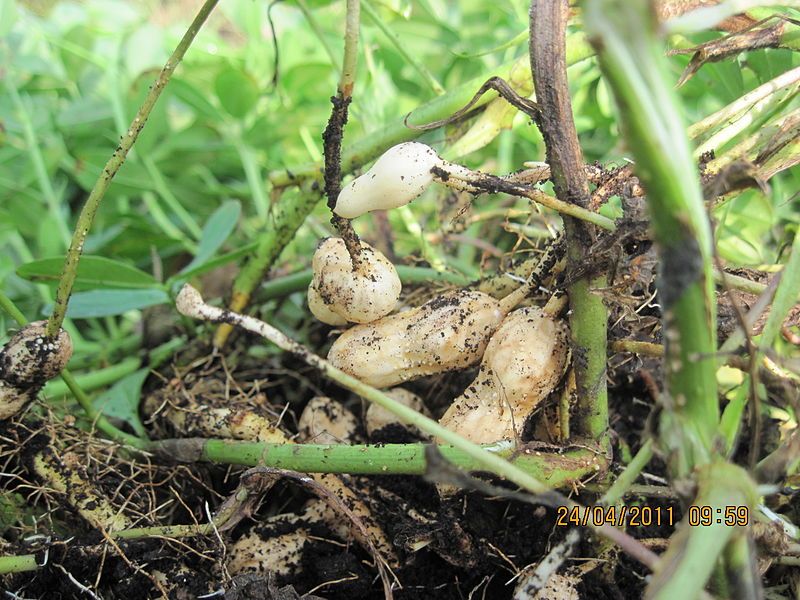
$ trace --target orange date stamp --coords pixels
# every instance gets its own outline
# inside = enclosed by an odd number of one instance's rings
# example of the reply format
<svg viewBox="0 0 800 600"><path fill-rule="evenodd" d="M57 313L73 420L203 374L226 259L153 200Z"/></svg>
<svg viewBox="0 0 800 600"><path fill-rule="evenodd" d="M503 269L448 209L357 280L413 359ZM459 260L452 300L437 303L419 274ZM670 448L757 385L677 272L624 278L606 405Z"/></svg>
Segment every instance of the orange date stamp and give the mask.
<svg viewBox="0 0 800 600"><path fill-rule="evenodd" d="M616 527L629 526L633 527L662 526L673 526L675 522L676 512L673 507L623 506L596 506L592 507L562 506L557 507L556 526L597 526L608 525Z"/></svg>

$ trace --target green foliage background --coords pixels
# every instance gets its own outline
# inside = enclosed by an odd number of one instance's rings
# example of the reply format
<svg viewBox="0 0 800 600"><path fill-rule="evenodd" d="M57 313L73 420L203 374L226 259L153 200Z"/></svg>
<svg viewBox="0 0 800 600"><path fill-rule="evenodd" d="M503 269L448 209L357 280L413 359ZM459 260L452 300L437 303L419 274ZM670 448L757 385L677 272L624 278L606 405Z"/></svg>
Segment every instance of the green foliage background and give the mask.
<svg viewBox="0 0 800 600"><path fill-rule="evenodd" d="M84 261L71 315L84 317L67 323L77 347L72 367L102 366L139 347L141 308L167 302L177 283L215 263L241 261L268 221L271 202L269 176L321 159L321 132L327 120L341 62L344 2L264 2L223 0L170 82L132 154L113 183L86 244L85 254L108 258ZM193 3L89 1L84 3L0 1L0 56L5 90L0 96L0 286L32 320L46 314L74 220L91 186L197 6ZM399 44L364 13L358 77L344 144L369 135L437 95L418 70L422 64L446 90L475 77L489 76L500 65L527 55L527 3L427 0L371 1L369 5ZM748 191L716 213L720 256L732 265L753 266L780 263L782 249L798 223L798 168L774 177L770 197ZM764 50L706 66L680 90L688 122L694 122L800 62L796 55L786 50ZM611 98L593 58L569 69L576 123L586 159L619 164L625 160ZM413 204L413 213L391 213L399 254L421 257L471 278L481 274L479 249L466 245L422 246L414 226L434 235L447 221L438 215L438 190ZM541 136L521 115L515 116L512 130L505 130L481 150L461 159L471 166L500 174L521 168L524 161L544 159ZM287 273L306 267L318 238L332 233L326 209L320 204L279 260L275 273ZM302 293L281 304L277 322L289 330L299 328L306 317ZM464 131L464 126L426 133L422 139L443 150ZM491 243L508 252L518 239L517 233L493 231ZM483 197L472 210L492 210L500 199ZM689 59L674 56L671 61L676 81ZM683 47L712 37L704 34L671 42ZM0 313L0 338L11 326L6 315ZM360 231L375 236L373 223L359 222ZM781 111L798 105L792 96Z"/></svg>

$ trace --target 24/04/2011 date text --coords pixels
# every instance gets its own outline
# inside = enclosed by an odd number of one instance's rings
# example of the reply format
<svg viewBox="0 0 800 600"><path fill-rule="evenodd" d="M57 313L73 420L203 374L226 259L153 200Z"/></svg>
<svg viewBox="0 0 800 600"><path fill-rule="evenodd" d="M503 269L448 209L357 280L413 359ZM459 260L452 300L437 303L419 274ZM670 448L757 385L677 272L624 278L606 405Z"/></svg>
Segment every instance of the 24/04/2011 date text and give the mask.
<svg viewBox="0 0 800 600"><path fill-rule="evenodd" d="M556 526L585 526L589 525L634 526L649 526L654 525L659 526L663 525L670 526L674 525L676 513L674 507L626 506L596 506L587 508L575 506L558 506Z"/></svg>
<svg viewBox="0 0 800 600"><path fill-rule="evenodd" d="M557 506L557 526L609 525L614 526L674 526L677 514L673 507L628 506L623 505L607 507L599 506L585 508L576 506ZM749 506L732 506L718 507L691 505L686 513L689 526L701 526L722 525L731 527L736 526L746 526L749 522Z"/></svg>

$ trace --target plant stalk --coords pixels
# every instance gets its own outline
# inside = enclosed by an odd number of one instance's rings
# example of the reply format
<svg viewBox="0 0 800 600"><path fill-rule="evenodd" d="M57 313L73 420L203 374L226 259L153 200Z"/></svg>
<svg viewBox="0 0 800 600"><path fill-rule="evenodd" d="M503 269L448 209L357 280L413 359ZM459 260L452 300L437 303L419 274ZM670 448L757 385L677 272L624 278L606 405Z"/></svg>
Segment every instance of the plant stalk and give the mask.
<svg viewBox="0 0 800 600"><path fill-rule="evenodd" d="M35 554L28 554L26 555L20 555L4 556L0 557L0 575L32 571L36 570L40 567Z"/></svg>
<svg viewBox="0 0 800 600"><path fill-rule="evenodd" d="M661 47L656 43L654 15L649 1L589 0L586 4L586 24L594 35L601 67L619 105L623 128L636 162L636 171L646 190L654 234L661 260L659 291L663 312L667 405L662 415L660 443L669 456L672 476L687 475L694 466L709 461L719 419L716 379L716 312L712 263L712 238L696 168L673 90L666 80L666 66Z"/></svg>
<svg viewBox="0 0 800 600"><path fill-rule="evenodd" d="M590 195L581 151L573 118L566 69L566 30L569 8L567 0L532 0L530 11L530 62L539 111L535 118L544 138L547 158L556 195L560 201L585 209L590 206ZM608 402L606 385L607 335L607 311L601 298L593 293L593 289L606 287L606 276L578 279L569 286L570 327L578 400L574 430L576 434L599 441L605 438L608 428ZM567 251L567 271L574 271L586 265L586 255L596 236L595 230L579 220L564 217Z"/></svg>
<svg viewBox="0 0 800 600"><path fill-rule="evenodd" d="M165 455L193 462L200 461L247 466L263 466L307 473L334 473L368 475L425 475L427 471L426 450L432 444L344 445L286 444L198 438L156 441L150 449ZM596 451L584 449L571 450L563 453L533 452L505 443L483 446L486 451L506 459L520 469L553 489L570 486L596 471L599 465ZM459 448L448 445L435 445L437 449L448 462L461 469L472 472L485 470L486 466Z"/></svg>
<svg viewBox="0 0 800 600"><path fill-rule="evenodd" d="M328 123L322 135L324 159L324 186L328 206L332 213L331 223L335 226L343 240L350 255L354 271L360 265L361 243L350 221L333 213L341 188L341 165L342 143L354 86L358 59L358 43L360 19L360 0L346 0L346 23L344 41L344 52L341 75L336 96L331 98L333 106Z"/></svg>
<svg viewBox="0 0 800 600"><path fill-rule="evenodd" d="M237 312L243 311L249 303L252 293L260 283L283 249L293 238L300 226L319 200L318 193L305 190L285 190L278 201L273 203L273 208L268 218L268 227L260 236L254 253L243 266L233 285L232 295L229 305L230 310ZM223 324L215 331L213 343L216 348L223 347L232 331L231 325Z"/></svg>
<svg viewBox="0 0 800 600"><path fill-rule="evenodd" d="M206 0L200 9L181 40L156 79L127 131L122 137L118 146L104 167L79 215L66 257L63 270L57 291L53 311L47 323L47 335L52 338L58 334L65 317L69 300L77 273L77 267L85 241L101 202L111 183L137 139L161 93L200 29L219 0Z"/></svg>
<svg viewBox="0 0 800 600"><path fill-rule="evenodd" d="M730 541L741 535L746 535L746 528L738 525L732 526L725 524L726 515L730 513L728 507L748 507L751 523L758 496L755 486L743 468L718 460L698 468L697 476L698 492L692 502L697 518L710 517L702 525L690 526L684 522L673 536L668 549L661 557L661 562L648 585L645 596L649 600L668 600L676 598L697 598L705 586L717 563L716 559L722 555ZM741 558L740 550L734 543L731 552Z"/></svg>

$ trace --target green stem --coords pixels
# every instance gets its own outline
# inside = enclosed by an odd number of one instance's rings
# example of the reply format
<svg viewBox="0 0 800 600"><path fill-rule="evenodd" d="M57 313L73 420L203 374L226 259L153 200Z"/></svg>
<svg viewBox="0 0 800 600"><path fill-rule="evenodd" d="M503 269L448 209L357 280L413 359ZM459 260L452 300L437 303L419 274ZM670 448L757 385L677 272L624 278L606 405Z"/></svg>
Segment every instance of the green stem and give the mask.
<svg viewBox="0 0 800 600"><path fill-rule="evenodd" d="M428 243L426 239L422 228L414 213L407 204L396 209L408 232L415 241L424 260L428 262L436 272L442 272L446 267L446 263L440 249Z"/></svg>
<svg viewBox="0 0 800 600"><path fill-rule="evenodd" d="M739 160L749 160L759 167L758 173L761 178L767 180L776 173L783 169L780 165L770 166L771 161L777 158L782 152L775 153L776 143L780 143L793 154L795 159L797 155L796 147L798 132L798 119L800 119L800 109L795 109L764 124L755 132L738 143L724 154L707 163L705 171L706 175L715 175L719 173L726 167ZM727 198L738 197L738 194L726 194ZM718 208L721 204L717 201L713 207ZM768 154L766 159L761 155Z"/></svg>
<svg viewBox="0 0 800 600"><path fill-rule="evenodd" d="M734 289L758 295L764 292L768 288L765 284L732 274L721 272L715 269L713 274L715 282L725 288Z"/></svg>
<svg viewBox="0 0 800 600"><path fill-rule="evenodd" d="M764 597L764 592L759 571L759 566L756 559L756 553L752 540L745 531L738 531L725 549L724 553L726 573L731 583L729 587L736 591L735 598L740 599L756 599Z"/></svg>
<svg viewBox="0 0 800 600"><path fill-rule="evenodd" d="M747 473L740 467L719 460L700 467L697 472L698 491L683 521L672 538L668 549L664 554L648 586L645 597L654 600L668 600L676 598L698 598L728 543L734 536L744 534L744 527L726 525L724 519L729 513L725 507L748 507L752 516L758 497L755 487ZM701 526L695 526L697 517L705 517L710 514L711 518Z"/></svg>
<svg viewBox="0 0 800 600"><path fill-rule="evenodd" d="M318 193L305 191L289 190L283 193L279 201L274 204L267 230L260 235L257 248L234 282L232 296L229 306L232 311L241 311L247 306L253 291L262 280L284 248L293 238L296 232L319 199ZM223 346L231 332L230 326L223 324L217 330L214 337L214 345L218 348Z"/></svg>
<svg viewBox="0 0 800 600"><path fill-rule="evenodd" d="M76 384L85 392L92 391L114 383L123 377L136 371L142 367L142 361L136 357L128 357L118 363L102 369L96 369L91 372L75 376ZM177 337L151 350L149 354L150 359L147 366L151 369L156 368L186 344L186 337ZM45 395L51 397L59 397L67 393L69 389L65 382L53 380L47 383L43 389Z"/></svg>
<svg viewBox="0 0 800 600"><path fill-rule="evenodd" d="M398 35L393 32L384 22L384 21L377 13L368 0L362 0L362 7L365 13L372 23L379 28L382 32L390 41L401 56L405 59L407 63L413 67L435 94L440 95L445 93L445 89L425 65L412 56L406 49L408 44L403 42Z"/></svg>
<svg viewBox="0 0 800 600"><path fill-rule="evenodd" d="M532 75L540 112L535 117L545 142L547 159L556 196L564 205L589 212L590 196L583 158L573 118L567 74L566 47L566 27L569 11L568 0L533 0L530 11L530 56ZM606 381L607 341L607 311L601 297L592 290L606 288L607 281L604 275L592 278L584 277L571 284L568 289L570 308L570 329L578 400L574 428L577 434L599 441L606 438L608 430L608 399ZM564 218L567 269L574 272L586 264L588 252L597 235L597 231L576 218Z"/></svg>
<svg viewBox="0 0 800 600"><path fill-rule="evenodd" d="M720 155L722 148L742 132L748 130L757 131L768 122L770 117L774 115L782 108L795 96L800 88L800 83L796 83L791 90L787 91L783 96L771 96L755 105L745 113L715 133L706 141L698 145L694 151L694 156L698 158L711 152Z"/></svg>
<svg viewBox="0 0 800 600"><path fill-rule="evenodd" d="M121 378L135 371L141 367L141 360L135 356L126 358L115 364L105 368L92 370L91 372L74 376L75 383L85 392L89 392L104 387L117 381ZM43 392L46 396L56 398L66 394L69 388L65 380L60 381L52 380L45 385Z"/></svg>
<svg viewBox="0 0 800 600"><path fill-rule="evenodd" d="M77 272L77 267L86 237L91 227L100 204L113 179L136 141L161 93L203 24L219 0L206 0L155 81L127 131L122 137L119 145L104 167L79 215L66 257L62 275L57 291L53 312L48 320L47 333L49 337L54 337L58 334L64 319Z"/></svg>
<svg viewBox="0 0 800 600"><path fill-rule="evenodd" d="M260 219L265 220L268 214L269 208L269 202L266 192L263 179L253 149L242 140L238 133L234 139L234 145L239 155L252 196L252 198L257 214Z"/></svg>
<svg viewBox="0 0 800 600"><path fill-rule="evenodd" d="M153 449L171 456L224 464L273 467L306 473L338 473L368 475L424 475L427 471L426 451L433 446L429 444L339 445L292 444L277 444L214 439L190 438L155 442ZM584 449L571 450L564 453L549 453L545 452L527 453L509 444L496 444L482 447L486 452L505 459L530 476L535 478L550 488L566 487L597 470L597 452ZM460 448L446 445L434 446L450 464L467 471L483 471L487 466Z"/></svg>
<svg viewBox="0 0 800 600"><path fill-rule="evenodd" d="M166 236L178 242L191 254L196 254L197 250L197 245L188 238L170 219L158 201L156 194L146 190L142 195L142 200L150 217Z"/></svg>
<svg viewBox="0 0 800 600"><path fill-rule="evenodd" d="M358 44L360 17L360 0L346 0L346 22L344 44L344 53L342 65L342 70L338 86L339 90L343 97L349 99L352 95L352 90L354 86L358 59Z"/></svg>
<svg viewBox="0 0 800 600"><path fill-rule="evenodd" d="M648 438L637 453L603 496L598 503L609 506L616 504L631 488L636 480L653 456L653 443L651 438Z"/></svg>
<svg viewBox="0 0 800 600"><path fill-rule="evenodd" d="M110 532L109 534L111 538L128 540L149 537L181 538L199 535L207 535L213 533L215 528L214 524L210 523L194 524L179 525L157 526L134 528Z"/></svg>
<svg viewBox="0 0 800 600"><path fill-rule="evenodd" d="M214 524L200 524L177 525L136 528L109 532L108 535L113 539L139 539L147 537L159 537L178 538L211 534L214 530ZM0 557L0 575L32 571L37 570L45 565L39 565L35 554L7 556Z"/></svg>
<svg viewBox="0 0 800 600"><path fill-rule="evenodd" d="M65 368L61 373L61 377L94 426L112 440L119 443L128 445L138 449L145 450L149 447L150 443L149 441L127 433L117 428L104 417L101 412L96 410L93 405L91 400L78 384L73 375Z"/></svg>
<svg viewBox="0 0 800 600"><path fill-rule="evenodd" d="M475 172L460 166L457 172L446 172L446 177L435 173L435 180L451 188L472 193L496 193L501 192L520 197L526 198L553 210L565 216L592 224L608 231L616 231L615 221L589 209L558 197L554 197L530 186L515 183L508 178Z"/></svg>
<svg viewBox="0 0 800 600"><path fill-rule="evenodd" d="M341 165L342 144L344 137L344 129L348 121L349 109L352 98L358 61L358 46L360 23L360 0L346 0L346 7L343 62L336 96L331 97L332 107L331 114L322 135L324 167L324 192L327 199L327 204L332 213L331 221L343 240L351 259L353 270L358 269L361 262L361 243L350 221L333 213L341 187L342 174Z"/></svg>
<svg viewBox="0 0 800 600"><path fill-rule="evenodd" d="M760 338L759 345L761 353L771 347L781 328L785 318L797 301L800 290L800 231L795 233L790 256L781 273L781 278L771 304L770 312Z"/></svg>
<svg viewBox="0 0 800 600"><path fill-rule="evenodd" d="M716 378L716 312L712 263L712 238L699 181L674 91L666 79L666 63L654 33L655 20L649 1L591 0L586 2L586 23L596 38L601 67L620 107L623 128L636 162L636 171L646 190L655 239L658 244L661 261L659 290L664 319L666 387L671 401L662 414L661 442L673 460L670 466L673 476L687 475L695 465L709 461L719 418Z"/></svg>
<svg viewBox="0 0 800 600"><path fill-rule="evenodd" d="M121 337L109 340L101 344L97 344L97 348L93 350L93 354L81 354L77 356L73 356L70 362L70 366L75 370L81 370L98 364L108 363L112 363L117 360L122 356L126 356L140 348L142 344L142 335L133 333L130 329L125 329Z"/></svg>
<svg viewBox="0 0 800 600"><path fill-rule="evenodd" d="M32 554L26 554L28 555L6 556L0 557L0 575L15 573L32 571L37 570L40 566L37 561L36 555Z"/></svg>
<svg viewBox="0 0 800 600"><path fill-rule="evenodd" d="M18 325L23 326L27 324L28 322L24 315L16 306L11 299L0 290L0 307L4 310L16 321Z"/></svg>
<svg viewBox="0 0 800 600"><path fill-rule="evenodd" d="M690 138L697 139L725 122L731 123L745 113L749 111L760 102L774 95L781 90L797 84L800 79L800 67L796 67L780 75L743 95L721 109L695 123L689 127L687 132Z"/></svg>
<svg viewBox="0 0 800 600"><path fill-rule="evenodd" d="M154 187L166 204L183 224L187 230L195 240L200 240L202 233L201 228L185 207L181 203L171 190L168 184L160 170L150 156L140 154L138 157L143 164L153 182ZM196 252L196 246L192 241L192 245Z"/></svg>

